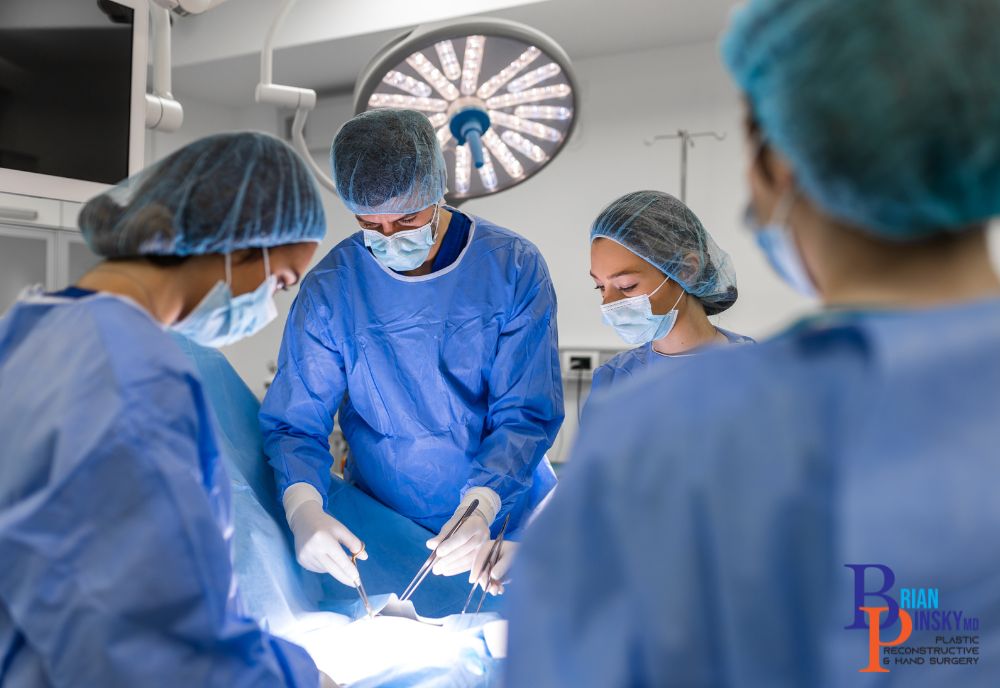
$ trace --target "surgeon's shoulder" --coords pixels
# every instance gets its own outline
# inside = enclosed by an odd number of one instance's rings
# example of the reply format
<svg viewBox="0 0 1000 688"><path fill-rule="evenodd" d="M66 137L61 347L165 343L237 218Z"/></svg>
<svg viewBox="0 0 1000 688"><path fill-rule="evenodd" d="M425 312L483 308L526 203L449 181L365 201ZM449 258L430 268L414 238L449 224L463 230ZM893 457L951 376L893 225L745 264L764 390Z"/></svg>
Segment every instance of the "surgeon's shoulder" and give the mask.
<svg viewBox="0 0 1000 688"><path fill-rule="evenodd" d="M520 260L545 265L541 252L532 242L512 230L502 227L475 215L475 230L474 241L487 250L496 249L505 250Z"/></svg>
<svg viewBox="0 0 1000 688"><path fill-rule="evenodd" d="M759 462L773 465L783 451L790 459L799 454L803 444L816 441L828 425L823 421L840 399L849 398L852 385L862 384L869 346L863 330L848 324L827 327L808 323L796 326L775 338L753 346L715 348L689 360L686 366L668 370L652 368L645 374L620 381L596 400L589 411L592 427L586 429L593 461L605 462L608 456L620 456L624 466L604 468L629 479L654 480L688 478L699 479L726 474L734 462Z"/></svg>
<svg viewBox="0 0 1000 688"><path fill-rule="evenodd" d="M108 369L114 372L114 381L123 388L152 384L153 380L157 385L190 388L198 379L194 366L159 324L137 306L115 297L102 296L82 301L79 307L89 321L96 349L93 354L106 360Z"/></svg>

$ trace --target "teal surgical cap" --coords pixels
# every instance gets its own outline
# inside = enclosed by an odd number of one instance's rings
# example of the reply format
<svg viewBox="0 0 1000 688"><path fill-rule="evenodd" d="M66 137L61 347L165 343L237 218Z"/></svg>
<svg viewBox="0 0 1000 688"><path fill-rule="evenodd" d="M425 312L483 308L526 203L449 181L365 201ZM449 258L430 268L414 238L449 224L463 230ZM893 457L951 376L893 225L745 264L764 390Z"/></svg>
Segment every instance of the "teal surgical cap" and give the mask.
<svg viewBox="0 0 1000 688"><path fill-rule="evenodd" d="M405 214L417 212L437 203L445 196L447 177L444 160L433 126L425 115L412 110L378 109L361 113L344 124L335 137L331 150L331 163L338 194L348 209L356 215Z"/></svg>
<svg viewBox="0 0 1000 688"><path fill-rule="evenodd" d="M743 92L764 139L790 162L802 192L832 216L883 238L906 241L977 226L1000 212L1000 3L995 0L749 0L734 12L722 46L723 59Z"/></svg>
<svg viewBox="0 0 1000 688"><path fill-rule="evenodd" d="M611 239L655 267L678 283L688 293L698 298L709 315L716 314L729 308L736 302L738 295L735 272L728 254L717 245L694 213L682 202L669 194L653 190L644 190L627 194L615 200L599 213L591 228L590 237L592 242L598 238Z"/></svg>
<svg viewBox="0 0 1000 688"><path fill-rule="evenodd" d="M79 225L86 242L97 255L113 258L161 255L182 256L215 253L229 253L237 249L268 247L301 242L319 242L326 233L325 216L319 192L310 171L295 151L284 142L265 133L243 132L214 135L195 141L87 202L80 213Z"/></svg>

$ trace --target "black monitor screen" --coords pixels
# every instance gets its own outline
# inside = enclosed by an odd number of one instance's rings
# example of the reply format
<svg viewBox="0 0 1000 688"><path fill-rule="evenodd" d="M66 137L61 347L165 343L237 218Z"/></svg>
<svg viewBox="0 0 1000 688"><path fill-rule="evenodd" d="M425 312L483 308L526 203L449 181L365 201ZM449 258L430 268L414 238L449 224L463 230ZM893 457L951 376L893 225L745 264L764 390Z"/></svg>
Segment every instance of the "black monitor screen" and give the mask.
<svg viewBox="0 0 1000 688"><path fill-rule="evenodd" d="M77 0L80 4L73 16L82 16L78 26L19 27L0 26L0 167L101 183L113 184L128 176L130 107L132 75L132 38L133 10L105 0Z"/></svg>

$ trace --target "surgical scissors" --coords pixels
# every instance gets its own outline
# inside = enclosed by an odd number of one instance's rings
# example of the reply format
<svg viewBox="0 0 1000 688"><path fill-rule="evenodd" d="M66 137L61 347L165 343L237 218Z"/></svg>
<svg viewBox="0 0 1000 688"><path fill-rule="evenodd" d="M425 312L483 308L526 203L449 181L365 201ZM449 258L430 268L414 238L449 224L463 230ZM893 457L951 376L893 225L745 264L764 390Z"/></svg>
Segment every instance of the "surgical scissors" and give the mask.
<svg viewBox="0 0 1000 688"><path fill-rule="evenodd" d="M360 571L357 587L356 588L364 605L369 618L374 618L374 613L362 582L360 578ZM357 558L365 551L365 545L362 541L362 547L357 553L353 553L351 557L352 564L356 565Z"/></svg>
<svg viewBox="0 0 1000 688"><path fill-rule="evenodd" d="M483 587L483 592L475 613L479 613L484 603L489 586L493 579L492 574L494 568L500 559L502 546L505 534L510 518L509 512L504 521L503 525L480 570L479 575L473 584L462 611L462 616L466 613L475 592L478 581L482 579L484 573L486 573L486 581Z"/></svg>
<svg viewBox="0 0 1000 688"><path fill-rule="evenodd" d="M445 536L438 544L418 571L416 575L400 596L399 601L405 601L409 599L427 576L437 559L437 552L441 545L451 537L458 528L462 526L478 507L479 503L479 499L474 499L470 504L460 519L448 532Z"/></svg>

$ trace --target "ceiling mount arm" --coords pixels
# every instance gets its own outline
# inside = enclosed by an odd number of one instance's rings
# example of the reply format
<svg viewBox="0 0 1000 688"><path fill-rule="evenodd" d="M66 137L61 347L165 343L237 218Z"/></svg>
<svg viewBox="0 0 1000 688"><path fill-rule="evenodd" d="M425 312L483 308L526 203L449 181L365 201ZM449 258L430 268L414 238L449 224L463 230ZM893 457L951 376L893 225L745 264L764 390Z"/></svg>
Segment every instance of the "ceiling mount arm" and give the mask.
<svg viewBox="0 0 1000 688"><path fill-rule="evenodd" d="M309 111L315 108L317 99L316 92L312 89L273 84L273 54L275 38L279 29L295 4L296 0L284 0L266 36L261 55L261 73L260 80L255 89L254 98L257 103L269 104L296 110L291 130L293 147L298 151L320 183L332 191L336 192L335 183L313 158L305 140L304 131L305 124Z"/></svg>

